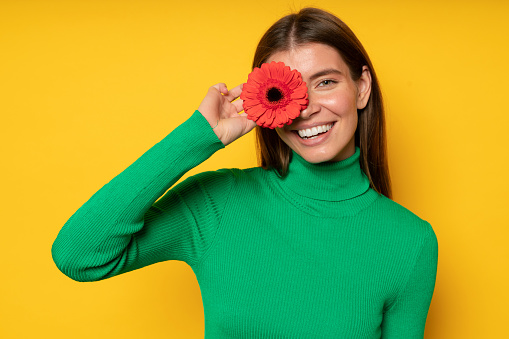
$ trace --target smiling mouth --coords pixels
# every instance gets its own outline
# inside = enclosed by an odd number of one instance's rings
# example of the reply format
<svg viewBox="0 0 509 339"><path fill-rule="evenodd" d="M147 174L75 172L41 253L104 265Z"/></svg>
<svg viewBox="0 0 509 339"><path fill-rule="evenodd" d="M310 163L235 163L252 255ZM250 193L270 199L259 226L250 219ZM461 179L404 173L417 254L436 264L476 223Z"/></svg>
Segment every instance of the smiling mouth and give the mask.
<svg viewBox="0 0 509 339"><path fill-rule="evenodd" d="M333 126L336 123L332 123L323 125L319 126L316 126L312 128L308 129L296 130L292 131L296 134L302 139L307 140L316 138L321 135L328 132Z"/></svg>

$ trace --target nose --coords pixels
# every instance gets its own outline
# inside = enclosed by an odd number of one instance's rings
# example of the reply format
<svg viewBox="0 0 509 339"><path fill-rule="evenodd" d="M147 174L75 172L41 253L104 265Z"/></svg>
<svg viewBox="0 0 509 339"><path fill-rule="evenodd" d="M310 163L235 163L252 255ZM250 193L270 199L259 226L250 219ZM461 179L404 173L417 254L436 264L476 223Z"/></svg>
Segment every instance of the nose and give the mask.
<svg viewBox="0 0 509 339"><path fill-rule="evenodd" d="M303 119L308 119L313 115L319 112L320 110L320 106L312 96L308 94L308 105L306 109L302 110L300 115L299 117Z"/></svg>

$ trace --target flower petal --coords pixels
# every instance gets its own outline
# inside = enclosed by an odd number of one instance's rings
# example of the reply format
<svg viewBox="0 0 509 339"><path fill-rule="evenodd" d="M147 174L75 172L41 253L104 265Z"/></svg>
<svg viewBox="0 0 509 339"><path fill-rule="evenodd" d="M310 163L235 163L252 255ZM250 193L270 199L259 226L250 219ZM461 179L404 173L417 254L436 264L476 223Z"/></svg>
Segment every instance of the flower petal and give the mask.
<svg viewBox="0 0 509 339"><path fill-rule="evenodd" d="M293 94L292 92L291 97L293 99L300 99L305 97L307 93L307 88L301 86L293 90Z"/></svg>
<svg viewBox="0 0 509 339"><path fill-rule="evenodd" d="M260 86L261 85L256 85L249 81L243 85L243 89L242 92L249 92L256 93L258 90Z"/></svg>
<svg viewBox="0 0 509 339"><path fill-rule="evenodd" d="M301 105L293 101L291 102L290 102L286 109L287 116L292 119L294 119L300 115L301 109Z"/></svg>
<svg viewBox="0 0 509 339"><path fill-rule="evenodd" d="M285 110L281 110L276 116L274 120L272 125L275 127L281 127L288 122L288 117Z"/></svg>
<svg viewBox="0 0 509 339"><path fill-rule="evenodd" d="M252 107L245 113L249 115L249 116L256 117L257 119L262 116L265 115L268 110L263 105L259 104L257 105Z"/></svg>
<svg viewBox="0 0 509 339"><path fill-rule="evenodd" d="M286 124L291 124L295 118L299 116L301 110L308 106L308 96L306 83L302 80L302 76L297 70L293 70L282 62L276 62L262 64L259 68L254 68L252 72L248 75L248 80L244 85L240 97L243 101L243 107L249 119L253 120L260 126L268 128L282 127ZM279 90L282 96L279 100L269 101L267 97L267 91L273 87Z"/></svg>

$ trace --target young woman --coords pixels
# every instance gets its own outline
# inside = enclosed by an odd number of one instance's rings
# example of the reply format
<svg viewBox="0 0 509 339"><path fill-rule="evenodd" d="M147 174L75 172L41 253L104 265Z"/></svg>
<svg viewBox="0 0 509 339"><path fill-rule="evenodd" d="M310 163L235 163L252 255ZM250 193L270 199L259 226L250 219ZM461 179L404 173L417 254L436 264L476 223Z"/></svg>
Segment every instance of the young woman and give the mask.
<svg viewBox="0 0 509 339"><path fill-rule="evenodd" d="M180 260L188 263L195 273L200 286L204 306L205 338L422 338L435 283L438 252L437 238L430 224L390 199L391 192L385 147L384 115L381 94L373 67L364 49L351 30L334 15L318 9L306 8L276 22L263 36L255 53L253 68L276 60L298 71L307 85L308 105L291 124L273 129L259 127L242 112L241 85L229 90L225 84L213 85L193 115L92 196L64 225L52 247L53 260L63 273L77 281L98 281L165 260ZM182 175L216 152L256 127L261 167L245 169L223 169L199 174L188 178L165 193Z"/></svg>

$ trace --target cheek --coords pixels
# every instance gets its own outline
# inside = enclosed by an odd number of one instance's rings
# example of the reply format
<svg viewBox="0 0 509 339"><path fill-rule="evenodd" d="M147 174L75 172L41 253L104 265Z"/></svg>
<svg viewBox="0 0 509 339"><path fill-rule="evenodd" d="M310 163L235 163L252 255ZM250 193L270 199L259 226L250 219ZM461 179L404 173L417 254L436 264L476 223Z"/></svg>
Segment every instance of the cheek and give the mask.
<svg viewBox="0 0 509 339"><path fill-rule="evenodd" d="M320 99L321 105L326 108L331 112L340 117L344 119L353 118L357 115L357 108L355 98L351 94L347 93L335 93L337 94L327 96Z"/></svg>

